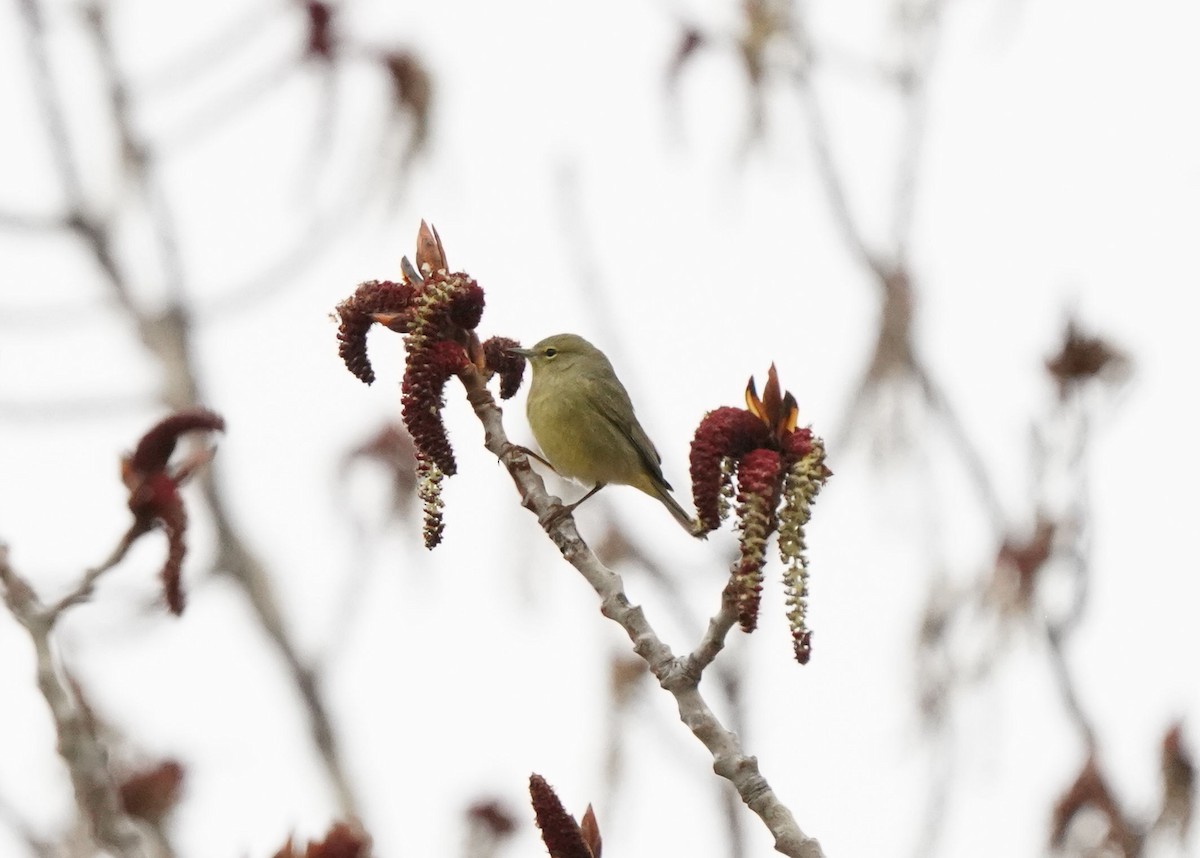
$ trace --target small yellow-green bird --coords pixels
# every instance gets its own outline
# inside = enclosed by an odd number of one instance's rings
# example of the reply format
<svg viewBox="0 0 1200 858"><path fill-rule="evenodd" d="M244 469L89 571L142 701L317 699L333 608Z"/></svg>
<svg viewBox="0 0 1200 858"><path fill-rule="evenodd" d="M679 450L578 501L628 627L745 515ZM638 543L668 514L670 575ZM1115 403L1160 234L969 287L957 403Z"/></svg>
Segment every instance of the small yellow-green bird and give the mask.
<svg viewBox="0 0 1200 858"><path fill-rule="evenodd" d="M633 486L660 501L689 533L695 533L695 523L670 493L671 487L662 474L660 455L638 421L629 396L604 353L582 337L572 334L558 334L540 341L530 349L511 349L527 358L532 368L532 380L527 400L527 415L532 432L548 463L562 476L595 486L567 509L573 509L609 483Z"/></svg>

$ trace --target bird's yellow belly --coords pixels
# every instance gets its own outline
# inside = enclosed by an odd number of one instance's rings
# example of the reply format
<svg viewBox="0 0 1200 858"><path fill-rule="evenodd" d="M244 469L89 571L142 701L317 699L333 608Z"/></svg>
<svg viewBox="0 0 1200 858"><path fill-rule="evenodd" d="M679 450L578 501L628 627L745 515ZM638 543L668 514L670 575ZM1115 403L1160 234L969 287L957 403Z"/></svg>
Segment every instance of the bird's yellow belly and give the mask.
<svg viewBox="0 0 1200 858"><path fill-rule="evenodd" d="M536 404L539 420L535 422L531 415L530 422L534 436L545 457L560 475L588 485L603 483L634 484L640 472L640 461L629 440L608 421L569 396L560 396L547 400L539 400Z"/></svg>

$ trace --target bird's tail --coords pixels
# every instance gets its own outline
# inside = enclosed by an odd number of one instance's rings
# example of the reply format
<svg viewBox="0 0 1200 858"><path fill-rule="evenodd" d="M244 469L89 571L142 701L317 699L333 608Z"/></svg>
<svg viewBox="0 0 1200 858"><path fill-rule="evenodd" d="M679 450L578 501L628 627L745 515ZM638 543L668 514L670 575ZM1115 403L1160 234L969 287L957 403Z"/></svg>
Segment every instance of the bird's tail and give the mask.
<svg viewBox="0 0 1200 858"><path fill-rule="evenodd" d="M692 536L701 537L699 522L688 514L672 495L669 486L664 483L652 482L650 490L642 490L661 501L685 530Z"/></svg>

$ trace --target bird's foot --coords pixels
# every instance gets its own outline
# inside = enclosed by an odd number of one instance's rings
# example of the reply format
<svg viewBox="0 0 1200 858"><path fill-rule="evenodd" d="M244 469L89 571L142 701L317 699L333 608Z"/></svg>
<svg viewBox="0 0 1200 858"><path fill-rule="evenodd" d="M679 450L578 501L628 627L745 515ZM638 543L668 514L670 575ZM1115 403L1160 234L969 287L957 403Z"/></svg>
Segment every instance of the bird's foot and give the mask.
<svg viewBox="0 0 1200 858"><path fill-rule="evenodd" d="M552 496L550 504L544 513L538 516L539 525L545 530L549 531L558 526L567 518L571 516L578 502L570 504L563 504L560 499Z"/></svg>

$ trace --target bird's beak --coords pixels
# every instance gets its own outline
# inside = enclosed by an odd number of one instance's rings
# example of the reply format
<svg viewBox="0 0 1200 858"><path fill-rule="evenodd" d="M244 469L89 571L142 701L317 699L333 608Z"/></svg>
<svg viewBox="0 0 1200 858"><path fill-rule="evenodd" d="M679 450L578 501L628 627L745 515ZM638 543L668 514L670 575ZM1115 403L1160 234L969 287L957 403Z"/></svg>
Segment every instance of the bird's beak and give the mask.
<svg viewBox="0 0 1200 858"><path fill-rule="evenodd" d="M524 356L522 357L531 358L535 354L532 350L514 347L506 350L509 353Z"/></svg>

